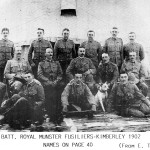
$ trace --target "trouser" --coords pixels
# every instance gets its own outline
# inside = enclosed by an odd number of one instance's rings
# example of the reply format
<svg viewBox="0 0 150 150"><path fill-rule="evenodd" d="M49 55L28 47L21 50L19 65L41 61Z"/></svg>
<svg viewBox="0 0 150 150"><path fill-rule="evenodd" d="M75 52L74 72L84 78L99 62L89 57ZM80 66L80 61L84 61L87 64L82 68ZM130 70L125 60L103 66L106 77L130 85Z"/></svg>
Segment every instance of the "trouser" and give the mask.
<svg viewBox="0 0 150 150"><path fill-rule="evenodd" d="M150 107L145 104L146 103L141 103L139 107L134 107L130 106L132 107L126 109L126 115L128 116L139 117L143 117L148 114L150 114Z"/></svg>
<svg viewBox="0 0 150 150"><path fill-rule="evenodd" d="M146 97L148 93L148 87L145 82L141 82L143 83L140 82L138 83L137 84L138 88L141 90L142 94Z"/></svg>
<svg viewBox="0 0 150 150"><path fill-rule="evenodd" d="M62 117L62 113L61 98L61 94L63 89L60 87L61 88L55 87L56 88L52 87L46 87L44 88L45 90L45 107L47 112L49 116L51 121L57 123L61 122L63 118Z"/></svg>
<svg viewBox="0 0 150 150"><path fill-rule="evenodd" d="M0 107L2 102L3 102L4 98L6 95L6 85L4 83L0 82Z"/></svg>
<svg viewBox="0 0 150 150"><path fill-rule="evenodd" d="M37 79L37 73L38 69L38 65L37 63L35 67L32 67L32 71L35 79Z"/></svg>
<svg viewBox="0 0 150 150"><path fill-rule="evenodd" d="M18 124L21 125L26 126L28 120L31 120L31 108L29 104L28 100L26 100L26 99L22 97L17 100L15 100L16 102L9 108L7 110L4 114L5 120L8 124L14 127Z"/></svg>
<svg viewBox="0 0 150 150"><path fill-rule="evenodd" d="M5 66L4 68L0 68L0 82L3 82L4 76L4 72Z"/></svg>

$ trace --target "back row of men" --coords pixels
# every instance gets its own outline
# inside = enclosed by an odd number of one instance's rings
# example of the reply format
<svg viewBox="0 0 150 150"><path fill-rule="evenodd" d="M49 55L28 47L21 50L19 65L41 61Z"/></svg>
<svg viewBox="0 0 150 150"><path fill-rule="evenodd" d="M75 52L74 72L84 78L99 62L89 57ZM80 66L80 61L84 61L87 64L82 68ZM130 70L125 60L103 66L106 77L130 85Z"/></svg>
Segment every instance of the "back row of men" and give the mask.
<svg viewBox="0 0 150 150"><path fill-rule="evenodd" d="M60 101L59 100L61 95L63 111L67 111L67 107L70 99L77 99L75 104L79 103L83 107L89 107L88 103L84 102L84 96L82 97L85 93L90 104L91 109L94 111L96 110L95 102L92 95L95 95L101 83L107 82L111 90L113 84L117 82L119 76L119 72L125 72L129 74L130 81L132 80L142 91L142 93L147 97L148 88L144 81L145 74L144 73L143 67L140 62L144 57L143 49L141 45L134 42L135 38L135 33L129 33L130 43L123 47L123 43L121 39L117 38L118 30L115 26L111 32L113 37L107 39L103 51L100 44L93 40L94 36L94 31L88 31L88 41L82 43L78 50L78 58L75 49L75 45L72 40L69 40L69 30L65 28L62 33L63 38L55 43L54 51L49 41L43 39L44 31L43 29L39 28L37 32L38 36L37 40L33 41L29 49L28 60L29 62L21 59L21 49L18 47L16 47L14 59L10 60L13 56L14 48L13 43L7 39L9 32L7 28L2 29L2 34L4 35L4 39L0 41L1 49L1 73L3 73L8 85L14 89L13 94L20 90L21 84L17 81L21 81L21 76L28 82L28 86L26 87L24 93L19 95L26 95L27 99L35 100L37 103L45 99L45 106L51 120L55 120ZM25 73L30 71L32 70L35 78L39 80L44 88L38 86L41 84L36 80L33 81L32 73ZM130 92L135 92L133 88L133 91L127 91ZM13 81L16 79L17 83ZM80 81L81 77L83 82ZM34 57L32 56L34 51ZM82 73L82 76L78 75ZM64 89L65 85L67 87ZM73 100L70 102L73 103ZM121 94L125 94L124 92ZM143 98L145 101L148 102Z"/></svg>

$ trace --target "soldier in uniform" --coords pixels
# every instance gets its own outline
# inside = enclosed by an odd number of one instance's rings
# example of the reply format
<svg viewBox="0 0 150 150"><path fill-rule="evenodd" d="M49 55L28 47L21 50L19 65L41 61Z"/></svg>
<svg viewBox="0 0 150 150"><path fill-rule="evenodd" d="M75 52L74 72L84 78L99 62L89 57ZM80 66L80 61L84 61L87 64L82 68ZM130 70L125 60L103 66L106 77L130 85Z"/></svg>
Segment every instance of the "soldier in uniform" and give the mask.
<svg viewBox="0 0 150 150"><path fill-rule="evenodd" d="M52 46L50 42L44 39L43 38L44 33L44 29L38 28L37 32L38 38L38 39L33 41L31 44L30 49L29 47L28 60L32 68L33 73L35 78L37 78L37 74L38 66L39 62L44 60L45 58L45 52L47 48L52 48ZM34 51L34 56L32 59L33 53Z"/></svg>
<svg viewBox="0 0 150 150"><path fill-rule="evenodd" d="M3 38L4 39L0 40L0 82L3 82L3 79L4 75L3 75L6 63L7 63L7 60L9 60L13 58L14 52L14 43L12 41L8 40L9 30L8 28L3 28L2 31Z"/></svg>
<svg viewBox="0 0 150 150"><path fill-rule="evenodd" d="M15 128L19 128L19 129L23 127L28 127L31 123L41 124L42 124L44 119L43 116L43 105L45 98L44 90L42 85L34 79L34 77L31 71L28 71L24 73L24 79L26 82L26 84L25 85L23 81L22 84L21 89L10 98L2 103L2 105L0 109L0 113L4 115L4 119L1 120L0 123L9 123L10 126ZM24 80L19 80L22 81Z"/></svg>
<svg viewBox="0 0 150 150"><path fill-rule="evenodd" d="M21 47L16 47L15 54L14 58L12 60L8 60L4 71L4 75L6 79L8 86L8 93L11 88L13 90L11 91L18 90L21 88L22 84L21 82L17 81L15 81L16 77L18 80L18 78L23 79L24 75L26 71L31 71L31 68L28 62L29 61L26 61L23 59L21 57L22 52Z"/></svg>
<svg viewBox="0 0 150 150"><path fill-rule="evenodd" d="M141 44L135 42L136 34L134 32L130 32L129 35L129 40L131 41L123 46L123 51L124 55L123 55L125 60L128 61L129 59L129 52L133 51L136 52L136 60L138 61L142 61L144 58L144 52L143 48Z"/></svg>
<svg viewBox="0 0 150 150"><path fill-rule="evenodd" d="M41 82L44 88L45 92L45 107L47 111L51 121L55 123L57 123L58 120L59 122L59 116L61 108L60 109L61 103L60 104L61 93L61 89L64 88L62 84L62 70L60 65L58 61L53 60L53 50L49 48L47 48L45 53L46 59L43 61L39 63L38 70L38 78Z"/></svg>
<svg viewBox="0 0 150 150"><path fill-rule="evenodd" d="M84 57L85 55L85 48L79 47L78 52L78 57L73 59L70 63L70 64L67 69L66 72L67 78L68 76L69 81L73 79L74 78L73 74L74 76L74 72L80 71L83 75L83 80L84 82L88 81L89 77L94 75L96 73L96 69L91 60L91 59Z"/></svg>
<svg viewBox="0 0 150 150"><path fill-rule="evenodd" d="M150 102L139 90L137 86L133 83L128 81L128 76L126 72L122 72L120 75L120 83L114 84L114 85L107 101L108 106L107 107L107 112L116 111L118 115L125 116L143 117L148 114L150 113Z"/></svg>
<svg viewBox="0 0 150 150"><path fill-rule="evenodd" d="M88 41L86 41L82 43L81 42L81 47L84 47L86 51L85 56L86 57L91 59L96 68L98 67L98 65L101 60L102 51L102 47L101 47L100 43L94 40L95 32L91 30L89 30L87 34L88 37Z"/></svg>
<svg viewBox="0 0 150 150"><path fill-rule="evenodd" d="M117 27L113 27L111 32L112 36L113 37L108 38L105 42L105 44L103 50L105 52L109 54L110 60L112 62L116 64L117 64L119 70L119 72L123 61L123 43L122 39L117 37L117 36L119 32L118 33L118 29Z"/></svg>
<svg viewBox="0 0 150 150"><path fill-rule="evenodd" d="M144 81L145 81L145 73L143 67L143 66L140 62L136 60L136 52L129 52L129 60L128 62L124 62L122 65L121 71L123 71L124 73L124 71L130 74L129 78L133 78L134 82L142 92L144 96L147 96L148 91L148 87Z"/></svg>
<svg viewBox="0 0 150 150"><path fill-rule="evenodd" d="M96 111L96 106L95 102L94 97L91 92L87 85L82 82L82 74L77 72L75 72L75 78L68 83L63 92L61 96L61 99L63 108L63 112L74 111L80 111L89 110Z"/></svg>
<svg viewBox="0 0 150 150"><path fill-rule="evenodd" d="M69 65L71 60L76 57L75 45L73 41L69 39L69 35L70 33L69 29L65 28L62 32L63 38L59 40L55 43L54 50L54 59L59 61L60 64L63 72L63 78L66 82L65 75L66 77L66 70L68 66Z"/></svg>
<svg viewBox="0 0 150 150"><path fill-rule="evenodd" d="M97 82L98 84L96 85L100 86L100 84L102 84L106 82L107 82L107 83L110 88L108 89L112 89L111 88L116 81L117 83L117 80L119 76L118 68L117 65L111 62L108 54L107 53L103 53L102 56L102 61L99 65L97 71Z"/></svg>

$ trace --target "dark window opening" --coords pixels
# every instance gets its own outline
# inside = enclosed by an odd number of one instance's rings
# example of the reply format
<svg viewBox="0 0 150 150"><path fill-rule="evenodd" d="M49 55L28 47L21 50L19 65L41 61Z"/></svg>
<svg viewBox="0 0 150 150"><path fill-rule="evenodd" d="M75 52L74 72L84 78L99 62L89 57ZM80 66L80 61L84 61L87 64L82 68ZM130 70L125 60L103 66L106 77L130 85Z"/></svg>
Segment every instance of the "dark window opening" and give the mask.
<svg viewBox="0 0 150 150"><path fill-rule="evenodd" d="M76 16L76 10L74 9L62 9L61 12L61 16Z"/></svg>

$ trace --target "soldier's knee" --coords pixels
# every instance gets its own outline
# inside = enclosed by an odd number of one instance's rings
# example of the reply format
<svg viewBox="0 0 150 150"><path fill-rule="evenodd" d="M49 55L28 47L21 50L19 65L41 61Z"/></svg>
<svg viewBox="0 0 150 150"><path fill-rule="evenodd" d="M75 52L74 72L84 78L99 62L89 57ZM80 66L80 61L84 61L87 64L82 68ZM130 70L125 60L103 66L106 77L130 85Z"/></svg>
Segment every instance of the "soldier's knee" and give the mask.
<svg viewBox="0 0 150 150"><path fill-rule="evenodd" d="M142 103L140 107L140 110L145 114L149 114L150 112L150 107L148 106L144 103Z"/></svg>

